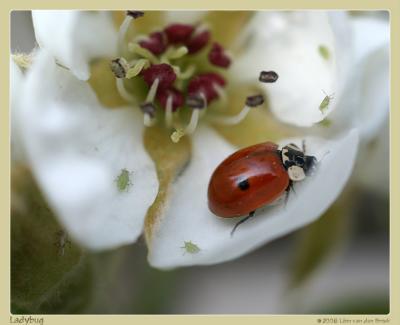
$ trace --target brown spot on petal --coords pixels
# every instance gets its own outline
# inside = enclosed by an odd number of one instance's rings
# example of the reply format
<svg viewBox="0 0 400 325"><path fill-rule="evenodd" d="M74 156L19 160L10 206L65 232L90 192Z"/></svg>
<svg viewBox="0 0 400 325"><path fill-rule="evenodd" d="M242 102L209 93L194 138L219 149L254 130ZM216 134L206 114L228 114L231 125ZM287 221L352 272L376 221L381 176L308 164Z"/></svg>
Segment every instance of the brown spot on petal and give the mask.
<svg viewBox="0 0 400 325"><path fill-rule="evenodd" d="M170 138L170 131L158 126L144 129L144 145L146 150L156 165L157 174L159 182L159 190L156 198L153 204L148 210L145 221L145 225L144 229L147 245L151 250L151 239L158 222L162 216L165 203L169 198L171 186L178 175L183 171L190 161L191 153L191 144L188 137L184 137L177 143L173 143Z"/></svg>

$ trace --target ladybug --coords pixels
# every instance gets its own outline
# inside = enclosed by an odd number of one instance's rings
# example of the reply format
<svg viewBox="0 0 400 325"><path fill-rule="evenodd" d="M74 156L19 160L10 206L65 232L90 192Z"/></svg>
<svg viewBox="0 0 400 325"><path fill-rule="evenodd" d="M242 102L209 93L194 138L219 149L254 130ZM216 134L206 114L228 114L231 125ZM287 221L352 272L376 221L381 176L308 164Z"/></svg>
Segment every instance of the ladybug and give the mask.
<svg viewBox="0 0 400 325"><path fill-rule="evenodd" d="M229 218L248 215L236 224L231 233L232 236L238 226L253 216L256 210L275 201L286 192L286 201L293 182L300 182L313 172L317 163L316 157L305 155L304 141L302 150L294 144L287 144L280 151L277 144L270 142L265 142L241 149L229 156L216 168L211 177L208 188L208 205L211 212L220 217Z"/></svg>

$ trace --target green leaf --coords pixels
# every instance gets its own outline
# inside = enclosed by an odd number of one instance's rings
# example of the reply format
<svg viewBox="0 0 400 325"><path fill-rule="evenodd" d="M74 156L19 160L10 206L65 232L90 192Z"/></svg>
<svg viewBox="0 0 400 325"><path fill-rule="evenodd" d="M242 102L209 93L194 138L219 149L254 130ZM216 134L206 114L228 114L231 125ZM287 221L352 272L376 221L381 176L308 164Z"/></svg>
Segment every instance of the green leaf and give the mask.
<svg viewBox="0 0 400 325"><path fill-rule="evenodd" d="M57 222L35 182L28 168L21 166L13 166L11 177L11 302L20 309L26 309L32 312L39 309L41 305L50 299L53 295L72 275L76 275L78 271L82 269L83 253L81 249L73 243L69 243L65 233L62 228Z"/></svg>

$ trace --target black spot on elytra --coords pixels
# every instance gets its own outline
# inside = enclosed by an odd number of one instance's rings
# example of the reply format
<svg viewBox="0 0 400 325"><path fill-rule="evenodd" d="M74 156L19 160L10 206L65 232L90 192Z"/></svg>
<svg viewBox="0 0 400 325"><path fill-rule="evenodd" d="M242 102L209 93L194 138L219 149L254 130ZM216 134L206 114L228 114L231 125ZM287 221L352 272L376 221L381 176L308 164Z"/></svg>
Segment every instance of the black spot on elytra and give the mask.
<svg viewBox="0 0 400 325"><path fill-rule="evenodd" d="M241 181L237 184L240 190L241 189L243 191L248 189L250 186L250 185L247 179L245 179Z"/></svg>

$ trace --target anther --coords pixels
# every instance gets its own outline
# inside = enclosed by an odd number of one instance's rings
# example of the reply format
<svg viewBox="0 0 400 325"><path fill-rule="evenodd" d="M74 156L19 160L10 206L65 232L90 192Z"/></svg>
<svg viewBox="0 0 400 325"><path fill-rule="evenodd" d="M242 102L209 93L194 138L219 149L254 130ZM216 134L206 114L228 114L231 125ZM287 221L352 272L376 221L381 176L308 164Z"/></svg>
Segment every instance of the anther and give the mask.
<svg viewBox="0 0 400 325"><path fill-rule="evenodd" d="M210 121L213 122L220 124L227 125L235 125L241 122L245 118L252 108L257 107L263 104L264 103L264 99L262 95L253 95L255 96L250 96L246 98L245 106L239 114L232 116L216 116L210 117Z"/></svg>
<svg viewBox="0 0 400 325"><path fill-rule="evenodd" d="M146 127L150 127L154 125L155 121L155 110L156 110L152 102L145 102L144 104L143 102L140 106L141 109L144 114L144 124Z"/></svg>
<svg viewBox="0 0 400 325"><path fill-rule="evenodd" d="M165 28L164 31L166 33L169 43L174 44L181 43L185 43L188 41L194 30L194 27L190 25L180 24L172 24Z"/></svg>
<svg viewBox="0 0 400 325"><path fill-rule="evenodd" d="M256 107L262 105L264 102L264 97L261 95L256 95L252 96L248 96L246 99L246 105L250 107Z"/></svg>
<svg viewBox="0 0 400 325"><path fill-rule="evenodd" d="M126 13L126 15L132 17L130 18L136 19L141 17L144 16L144 12L142 11L127 10Z"/></svg>
<svg viewBox="0 0 400 325"><path fill-rule="evenodd" d="M148 50L155 55L159 55L163 53L166 49L167 46L166 43L165 35L161 32L154 32L149 35L149 37L145 39L138 42L141 47L146 49Z"/></svg>
<svg viewBox="0 0 400 325"><path fill-rule="evenodd" d="M141 45L134 43L129 43L128 46L128 50L133 53L137 54L148 60L153 64L157 64L159 63L159 59L149 50L146 48L141 46Z"/></svg>
<svg viewBox="0 0 400 325"><path fill-rule="evenodd" d="M142 73L144 81L146 82L148 86L151 86L156 79L159 79L159 87L162 89L170 88L176 79L176 75L173 69L170 65L166 64L156 64L158 65L153 65L148 68L143 70Z"/></svg>
<svg viewBox="0 0 400 325"><path fill-rule="evenodd" d="M210 62L216 66L227 68L229 67L231 63L231 59L229 57L225 52L225 51L221 45L217 43L214 43L208 55L208 58Z"/></svg>
<svg viewBox="0 0 400 325"><path fill-rule="evenodd" d="M118 58L111 61L111 69L114 74L116 78L125 78L128 71L130 67L128 62L123 58Z"/></svg>
<svg viewBox="0 0 400 325"><path fill-rule="evenodd" d="M133 66L134 67L130 67L126 74L126 78L129 79L134 77L140 74L142 70L149 67L150 65L149 61L146 59L140 59L138 60L137 60Z"/></svg>
<svg viewBox="0 0 400 325"><path fill-rule="evenodd" d="M191 108L196 109L201 109L205 108L207 103L206 104L205 96L197 95L191 95L187 97L186 101L186 105Z"/></svg>
<svg viewBox="0 0 400 325"><path fill-rule="evenodd" d="M262 71L259 76L259 81L265 83L272 83L276 82L279 77L277 73L273 71Z"/></svg>
<svg viewBox="0 0 400 325"><path fill-rule="evenodd" d="M218 93L214 86L217 85L221 87L225 86L226 82L219 74L215 73L204 73L196 76L190 80L188 87L188 91L189 95L203 94L208 102L209 103L218 97Z"/></svg>
<svg viewBox="0 0 400 325"><path fill-rule="evenodd" d="M192 54L196 53L202 49L206 46L210 39L211 34L209 30L208 30L206 26L202 25L202 26L197 27L186 44L188 48L190 54Z"/></svg>

